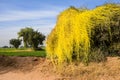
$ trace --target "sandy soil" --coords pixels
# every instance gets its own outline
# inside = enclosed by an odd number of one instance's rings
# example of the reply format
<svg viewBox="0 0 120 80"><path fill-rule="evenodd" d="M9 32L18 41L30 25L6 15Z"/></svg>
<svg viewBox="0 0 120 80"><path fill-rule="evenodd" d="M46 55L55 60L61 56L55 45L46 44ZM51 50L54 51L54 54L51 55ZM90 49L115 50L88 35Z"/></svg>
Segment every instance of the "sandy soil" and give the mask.
<svg viewBox="0 0 120 80"><path fill-rule="evenodd" d="M72 64L67 66L59 72L58 72L54 69L52 64L48 59L36 57L12 57L0 56L0 80L120 80L120 58L118 57L109 57L107 61L106 62L98 63L90 63L89 66L86 66L82 64L81 63L76 65L77 64Z"/></svg>
<svg viewBox="0 0 120 80"><path fill-rule="evenodd" d="M46 58L32 57L12 57L0 56L0 80L55 80L56 77L58 77L54 75L56 74L52 74L53 70L52 72L50 71L54 69L51 68L53 68L51 63L50 61L45 59Z"/></svg>

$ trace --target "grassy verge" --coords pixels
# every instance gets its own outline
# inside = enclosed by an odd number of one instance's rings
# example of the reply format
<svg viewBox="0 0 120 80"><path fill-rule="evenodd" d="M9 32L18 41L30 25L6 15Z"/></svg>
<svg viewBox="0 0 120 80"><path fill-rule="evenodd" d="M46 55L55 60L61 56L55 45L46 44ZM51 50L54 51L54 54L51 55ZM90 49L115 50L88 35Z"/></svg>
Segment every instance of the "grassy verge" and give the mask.
<svg viewBox="0 0 120 80"><path fill-rule="evenodd" d="M11 48L1 49L0 47L0 55L11 56L24 56L22 57L30 56L43 57L47 56L46 55L46 54L45 50L39 51L35 51L28 49L17 49L17 50L13 48L9 49Z"/></svg>

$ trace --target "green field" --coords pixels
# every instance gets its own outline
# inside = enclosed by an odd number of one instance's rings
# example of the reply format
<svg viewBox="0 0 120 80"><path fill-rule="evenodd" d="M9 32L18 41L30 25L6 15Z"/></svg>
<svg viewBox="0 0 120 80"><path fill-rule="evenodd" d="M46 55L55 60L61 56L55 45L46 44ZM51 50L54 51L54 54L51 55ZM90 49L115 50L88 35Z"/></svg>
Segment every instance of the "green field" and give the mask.
<svg viewBox="0 0 120 80"><path fill-rule="evenodd" d="M34 51L30 49L26 49L22 48L24 49L20 49L8 48L0 48L0 55L11 56L24 56L22 57L28 56L32 56L41 57L45 57L46 55L46 54L45 50L38 51Z"/></svg>

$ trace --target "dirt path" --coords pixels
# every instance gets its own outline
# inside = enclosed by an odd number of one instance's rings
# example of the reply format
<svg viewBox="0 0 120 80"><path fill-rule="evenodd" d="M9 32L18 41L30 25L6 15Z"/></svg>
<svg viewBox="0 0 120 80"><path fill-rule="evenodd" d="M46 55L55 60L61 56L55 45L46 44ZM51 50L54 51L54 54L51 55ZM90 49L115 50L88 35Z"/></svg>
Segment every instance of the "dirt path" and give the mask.
<svg viewBox="0 0 120 80"><path fill-rule="evenodd" d="M11 71L4 74L0 74L0 80L55 80L55 76L53 74L53 76L49 74L48 75L43 73L38 69L34 70L30 72L26 72L16 71Z"/></svg>
<svg viewBox="0 0 120 80"><path fill-rule="evenodd" d="M1 58L0 56L0 80L120 80L120 57L109 57L107 61L106 62L98 63L90 63L89 66L86 66L80 63L81 64L73 65L74 64L64 67L66 68L62 69L62 73L59 73L59 76L58 74L54 69L50 61L50 60L44 58L34 57L6 57L2 56Z"/></svg>
<svg viewBox="0 0 120 80"><path fill-rule="evenodd" d="M50 75L50 73L52 69L52 67L50 61L47 60L43 58L35 57L12 57L0 56L0 80L55 80L55 76L56 77L54 73L52 76L52 72ZM49 65L49 69L48 67Z"/></svg>

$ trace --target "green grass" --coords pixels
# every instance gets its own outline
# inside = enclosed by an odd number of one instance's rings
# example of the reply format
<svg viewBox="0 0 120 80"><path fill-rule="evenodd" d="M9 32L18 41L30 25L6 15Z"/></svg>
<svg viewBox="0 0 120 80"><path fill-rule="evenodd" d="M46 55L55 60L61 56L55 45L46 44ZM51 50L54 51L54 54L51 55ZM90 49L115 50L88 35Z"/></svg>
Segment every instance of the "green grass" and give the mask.
<svg viewBox="0 0 120 80"><path fill-rule="evenodd" d="M14 48L0 48L0 52L9 52L17 50Z"/></svg>
<svg viewBox="0 0 120 80"><path fill-rule="evenodd" d="M3 49L5 48L0 48L0 55L11 56L24 56L22 57L30 56L41 57L45 57L46 55L46 54L45 50L37 51L30 50L32 51L29 50L31 49L17 49L11 48L7 48Z"/></svg>

